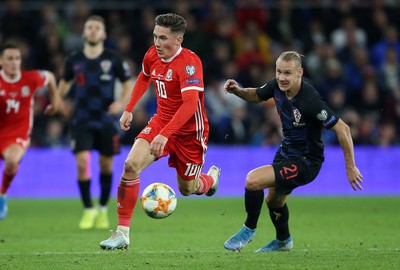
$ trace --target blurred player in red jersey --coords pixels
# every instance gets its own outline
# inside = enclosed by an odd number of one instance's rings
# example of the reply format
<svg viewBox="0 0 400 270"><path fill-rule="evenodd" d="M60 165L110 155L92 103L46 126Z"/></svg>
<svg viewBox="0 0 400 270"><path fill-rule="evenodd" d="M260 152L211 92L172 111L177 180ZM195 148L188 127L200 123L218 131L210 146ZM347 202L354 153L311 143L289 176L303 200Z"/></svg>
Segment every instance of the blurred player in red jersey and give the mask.
<svg viewBox="0 0 400 270"><path fill-rule="evenodd" d="M216 166L212 166L207 174L202 173L209 133L209 128L204 103L204 93L203 70L201 61L195 53L181 46L186 28L186 22L184 18L176 14L169 13L156 16L153 34L154 44L147 52L142 63L142 70L137 79L130 99L120 120L120 125L123 130L129 130L133 117L132 112L135 106L148 88L151 80L155 85L157 100L157 112L137 137L125 162L124 169L118 189L118 201L117 205L118 219L118 226L110 238L101 242L100 247L104 249L127 249L129 245L129 229L133 211L139 196L140 173L158 159L169 155L169 166L176 169L179 190L183 196L188 196L192 194L212 196L217 190L220 171Z"/></svg>
<svg viewBox="0 0 400 270"><path fill-rule="evenodd" d="M25 71L21 70L21 52L16 44L10 42L3 45L0 51L0 63L1 67L0 74L0 158L4 159L5 163L0 191L0 220L5 218L8 210L7 205L6 194L9 187L18 170L19 163L24 155L30 142L30 137L33 121L33 110L34 94L36 90L47 86L50 94L50 103L45 110L45 114L55 114L58 101L58 95L56 91L56 81L53 73L39 70Z"/></svg>

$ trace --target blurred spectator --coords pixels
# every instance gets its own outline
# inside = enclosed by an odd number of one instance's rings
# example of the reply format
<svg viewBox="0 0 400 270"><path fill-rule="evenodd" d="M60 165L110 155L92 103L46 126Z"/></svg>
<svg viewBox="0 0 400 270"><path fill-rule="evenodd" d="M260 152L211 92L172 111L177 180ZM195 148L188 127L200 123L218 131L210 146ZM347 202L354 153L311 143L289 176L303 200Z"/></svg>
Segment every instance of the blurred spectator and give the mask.
<svg viewBox="0 0 400 270"><path fill-rule="evenodd" d="M302 25L306 24L307 22L300 11L293 8L291 0L281 0L277 2L277 8L271 8L270 13L271 14L270 19L267 24L266 30L269 34L273 40L281 43L285 43L287 42L294 43L298 42L301 38L301 33L303 33Z"/></svg>
<svg viewBox="0 0 400 270"><path fill-rule="evenodd" d="M68 145L68 140L64 134L64 123L61 119L55 118L51 118L51 119L47 121L44 138L42 140L42 146L55 148L58 147L64 147Z"/></svg>
<svg viewBox="0 0 400 270"><path fill-rule="evenodd" d="M35 40L35 31L33 22L36 22L31 18L31 14L23 10L23 4L21 0L6 0L5 3L5 11L1 13L0 22L0 28L3 40L14 39L22 39L30 44L34 44Z"/></svg>
<svg viewBox="0 0 400 270"><path fill-rule="evenodd" d="M195 15L189 14L185 16L187 22L187 26L183 43L183 46L195 52L201 59L205 58L210 51L210 44L207 39L205 34L202 30Z"/></svg>
<svg viewBox="0 0 400 270"><path fill-rule="evenodd" d="M400 120L400 64L397 60L398 57L397 52L394 47L389 47L386 52L386 57L383 65L378 70L377 77L377 81L379 88L383 91L385 100L385 104L383 113L383 117L392 121L396 121Z"/></svg>
<svg viewBox="0 0 400 270"><path fill-rule="evenodd" d="M234 37L235 51L235 57L239 67L239 69L244 70L248 69L251 65L264 66L268 65L266 64L271 64L272 54L271 50L272 42L268 35L261 31L255 20L247 20L244 24L241 31L237 33Z"/></svg>
<svg viewBox="0 0 400 270"><path fill-rule="evenodd" d="M240 28L244 29L249 21L251 21L255 23L258 29L262 29L266 26L268 21L269 13L265 5L264 6L264 1L260 0L236 0L236 6L234 12L238 25Z"/></svg>
<svg viewBox="0 0 400 270"><path fill-rule="evenodd" d="M377 68L380 68L383 63L384 63L385 59L385 55L388 48L391 47L395 49L397 53L397 60L399 63L400 59L400 43L398 35L398 29L394 26L392 25L385 28L384 33L383 39L374 45L372 47L370 51L372 64Z"/></svg>
<svg viewBox="0 0 400 270"><path fill-rule="evenodd" d="M367 80L369 76L374 74L375 70L369 61L369 53L367 49L363 47L353 46L349 51L349 55L347 56L345 61L341 61L344 65L343 69L345 82L345 86L347 90L347 98L350 100L357 98L360 94L365 80Z"/></svg>
<svg viewBox="0 0 400 270"><path fill-rule="evenodd" d="M324 76L318 88L321 95L326 100L331 90L337 88L345 87L345 79L343 73L342 63L336 58L334 57L329 57L331 58L327 58L324 64L323 69L321 72L324 72ZM347 88L346 90L346 96L347 94Z"/></svg>
<svg viewBox="0 0 400 270"><path fill-rule="evenodd" d="M350 15L342 18L340 27L334 29L330 36L330 39L336 52L339 52L347 46L356 46L363 47L367 45L367 39L366 32L362 29L357 26L356 18Z"/></svg>
<svg viewBox="0 0 400 270"><path fill-rule="evenodd" d="M386 121L379 125L378 134L378 140L377 144L381 146L388 146L392 145L399 144L399 141L396 135L396 125L392 122Z"/></svg>
<svg viewBox="0 0 400 270"><path fill-rule="evenodd" d="M309 31L302 31L302 36L301 38L303 50L306 54L310 52L316 47L321 46L327 42L327 38L325 32L324 26L321 20L320 19L312 18L310 22L309 23Z"/></svg>

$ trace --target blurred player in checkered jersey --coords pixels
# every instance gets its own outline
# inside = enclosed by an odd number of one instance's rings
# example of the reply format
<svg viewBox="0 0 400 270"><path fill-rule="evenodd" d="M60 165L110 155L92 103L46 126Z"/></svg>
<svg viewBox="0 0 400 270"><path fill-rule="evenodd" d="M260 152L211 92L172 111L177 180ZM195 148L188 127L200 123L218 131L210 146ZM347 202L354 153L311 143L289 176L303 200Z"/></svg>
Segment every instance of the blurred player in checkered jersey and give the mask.
<svg viewBox="0 0 400 270"><path fill-rule="evenodd" d="M72 99L74 110L71 123L71 149L75 156L78 178L78 185L84 209L79 225L79 229L89 229L94 228L105 229L109 228L109 221L107 211L107 205L109 201L111 191L114 156L120 152L118 125L118 119L128 99L132 88L131 79L131 72L127 63L114 51L104 47L104 43L107 37L104 17L92 15L85 22L82 36L84 41L83 50L72 52L66 60L63 78L59 82L59 91L61 95ZM99 162L100 168L100 192L98 205L93 204L90 187L92 178L90 165L91 157L91 149L100 152ZM117 79L122 83L121 95L117 98L115 85Z"/></svg>

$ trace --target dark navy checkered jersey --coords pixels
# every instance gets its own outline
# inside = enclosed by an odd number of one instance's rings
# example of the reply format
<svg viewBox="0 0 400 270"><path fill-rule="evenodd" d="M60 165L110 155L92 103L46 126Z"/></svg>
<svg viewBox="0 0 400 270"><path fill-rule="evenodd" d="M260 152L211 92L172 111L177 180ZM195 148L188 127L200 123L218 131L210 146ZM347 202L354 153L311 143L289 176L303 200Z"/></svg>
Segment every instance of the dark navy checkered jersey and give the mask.
<svg viewBox="0 0 400 270"><path fill-rule="evenodd" d="M90 59L85 56L82 51L73 53L66 59L64 79L68 81L74 80L72 95L74 102L74 109L73 124L79 124L83 123L92 127L101 127L105 124L113 123L117 120L118 116L112 116L107 113L109 105L114 101L114 92L115 80L119 79L122 83L131 78L131 73L127 64L122 60L120 56L113 51L106 49L98 58Z"/></svg>
<svg viewBox="0 0 400 270"><path fill-rule="evenodd" d="M324 127L328 129L332 128L339 120L338 116L330 109L309 81L303 79L298 94L293 98L289 100L284 92L281 91L275 78L255 90L260 99L267 100L274 97L276 107L282 123L283 138L281 148L281 152L284 157L306 157L313 160L323 162L324 160L324 146L321 138L322 128Z"/></svg>

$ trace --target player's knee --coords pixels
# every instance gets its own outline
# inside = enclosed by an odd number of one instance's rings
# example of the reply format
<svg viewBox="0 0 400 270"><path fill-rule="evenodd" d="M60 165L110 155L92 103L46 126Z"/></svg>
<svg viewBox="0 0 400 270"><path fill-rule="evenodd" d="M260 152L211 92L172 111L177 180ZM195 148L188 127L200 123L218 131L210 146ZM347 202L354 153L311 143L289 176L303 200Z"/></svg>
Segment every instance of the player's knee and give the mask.
<svg viewBox="0 0 400 270"><path fill-rule="evenodd" d="M139 164L136 161L127 159L124 163L124 173L125 173L129 175L135 174L133 175L139 175L141 171Z"/></svg>
<svg viewBox="0 0 400 270"><path fill-rule="evenodd" d="M193 193L192 190L188 187L183 187L179 186L179 190L182 195L184 196L188 196L192 194Z"/></svg>
<svg viewBox="0 0 400 270"><path fill-rule="evenodd" d="M13 174L17 172L18 170L18 164L20 163L14 160L8 160L10 161L6 162L4 170L7 174Z"/></svg>
<svg viewBox="0 0 400 270"><path fill-rule="evenodd" d="M251 190L260 190L260 185L257 179L253 177L252 176L250 172L248 175L247 173L246 179L246 183L245 185L246 189Z"/></svg>
<svg viewBox="0 0 400 270"><path fill-rule="evenodd" d="M265 201L268 207L271 208L281 208L285 203L285 198L281 196L278 197L274 196L266 196Z"/></svg>

